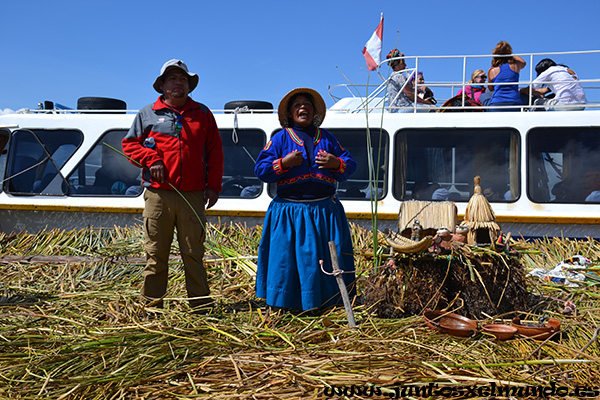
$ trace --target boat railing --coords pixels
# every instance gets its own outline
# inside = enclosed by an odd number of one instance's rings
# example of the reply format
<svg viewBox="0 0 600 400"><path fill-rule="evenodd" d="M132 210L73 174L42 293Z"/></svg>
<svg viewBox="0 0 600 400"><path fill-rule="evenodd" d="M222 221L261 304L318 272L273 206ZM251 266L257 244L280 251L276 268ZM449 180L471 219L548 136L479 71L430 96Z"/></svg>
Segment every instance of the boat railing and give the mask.
<svg viewBox="0 0 600 400"><path fill-rule="evenodd" d="M460 80L446 81L426 81L425 87L441 89L436 91L438 101L438 106L429 111L468 111L473 109L466 100L464 92L459 104L446 105L440 106L444 102L457 96L460 91L469 85L471 70L488 68L476 68L471 65L482 65L481 60L490 60L485 63L489 66L493 55L481 55L435 56L409 56L394 58L382 61L377 68L377 74L381 80L380 84L372 85L341 84L328 87L328 93L335 103L331 111L350 113L396 111L387 106L394 99L388 99L387 90L388 83L391 77L391 69L388 70L387 76L382 75L383 67L393 60L403 58L416 66L402 71L409 79L417 71L425 70L425 74L430 76L439 71L446 72L459 69L461 76ZM528 103L518 107L522 111L530 111L543 110L545 105L535 105L531 89L535 78L535 64L543 58L552 58L558 65L563 65L565 58L577 73L578 81L584 89L587 99L586 110L595 109L600 109L600 78L588 77L596 71L595 66L600 63L600 50L555 52L545 53L530 53L514 54L522 57L528 64L520 73L520 78L518 82L486 84L486 86L509 85L518 85L521 89L529 86ZM431 65L435 63L442 63L442 68L428 69L421 67ZM404 108L414 112L421 111L413 100L413 106ZM415 101L417 95L419 84L415 82ZM341 88L347 95L339 94ZM504 106L508 108L515 108L515 106ZM490 107L476 107L482 109ZM545 84L556 82L545 82Z"/></svg>
<svg viewBox="0 0 600 400"><path fill-rule="evenodd" d="M379 110L385 107L385 102L387 98L387 85L389 78L385 80L370 93L365 96L355 108L352 112L359 112L370 108L373 110ZM346 87L353 95L358 92L358 87L353 85L349 85ZM413 68L414 69L406 69L402 70L402 73L406 73L410 78L417 70ZM407 80L397 94L396 97L400 94L407 84L409 80ZM391 103L396 99L390 99Z"/></svg>
<svg viewBox="0 0 600 400"><path fill-rule="evenodd" d="M40 108L36 109L24 108L16 111L15 114L67 114L71 115L80 114L135 114L139 112L139 110L125 110L121 109L117 110L103 109L94 110L66 109L57 108L51 109Z"/></svg>

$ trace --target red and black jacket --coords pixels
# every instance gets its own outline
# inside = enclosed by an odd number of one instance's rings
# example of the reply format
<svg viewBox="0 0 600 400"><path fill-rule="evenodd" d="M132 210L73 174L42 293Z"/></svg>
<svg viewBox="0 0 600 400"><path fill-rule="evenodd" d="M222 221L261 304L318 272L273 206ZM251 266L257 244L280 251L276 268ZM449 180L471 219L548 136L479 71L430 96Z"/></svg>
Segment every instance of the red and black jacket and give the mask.
<svg viewBox="0 0 600 400"><path fill-rule="evenodd" d="M210 189L218 193L221 192L224 158L221 138L213 115L207 107L189 98L180 111L166 104L161 95L156 102L141 109L135 118L132 126L122 142L124 153L133 160L132 163L145 169L143 176L145 186L168 190L174 190L169 183L181 191L189 191ZM163 161L166 168L167 182L156 182L151 180L148 168L157 161Z"/></svg>

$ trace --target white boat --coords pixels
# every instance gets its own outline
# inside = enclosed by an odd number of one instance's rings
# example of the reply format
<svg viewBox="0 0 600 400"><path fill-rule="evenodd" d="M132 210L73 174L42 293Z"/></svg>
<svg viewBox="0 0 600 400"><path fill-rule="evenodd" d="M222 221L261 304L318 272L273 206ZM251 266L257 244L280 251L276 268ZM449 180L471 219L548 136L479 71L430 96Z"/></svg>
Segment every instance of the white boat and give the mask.
<svg viewBox="0 0 600 400"><path fill-rule="evenodd" d="M332 132L357 160L359 168L351 180L339 184L338 193L351 220L370 226L376 209L378 226L397 228L398 214L402 202L413 198L453 200L461 217L473 191L473 177L478 175L503 231L525 236L600 237L600 121L599 80L579 76L589 101L585 111L530 112L535 108L526 106L519 112L448 112L474 110L457 106L445 112L413 113L391 113L385 107L385 80L379 88L369 88L370 96L356 94L356 86L331 87L330 93L336 102L328 111L323 126ZM120 150L120 141L131 125L135 112L125 110L118 101L88 98L78 110L65 110L46 105L36 110L22 110L14 114L0 115L0 147L4 148L0 161L0 176L4 177L0 195L0 229L5 232L56 228L109 227L140 223L143 204L140 187L140 171L109 145ZM222 194L218 202L207 214L212 221L244 221L259 225L274 194L274 187L260 182L253 173L254 161L270 135L281 129L275 112L261 102L229 102L225 110L213 110L223 139L225 154L225 171ZM452 97L466 83L469 62L485 56L456 56L463 63L458 80L447 82L426 82L439 99ZM562 54L520 54L531 65L548 56L560 62ZM599 57L600 51L567 53L570 59L586 61L586 57ZM105 110L84 110L86 101L97 104L92 107ZM531 84L522 71L520 86ZM334 92L347 88L350 95L338 96ZM417 67L425 61L414 57ZM246 104L250 109L231 109Z"/></svg>

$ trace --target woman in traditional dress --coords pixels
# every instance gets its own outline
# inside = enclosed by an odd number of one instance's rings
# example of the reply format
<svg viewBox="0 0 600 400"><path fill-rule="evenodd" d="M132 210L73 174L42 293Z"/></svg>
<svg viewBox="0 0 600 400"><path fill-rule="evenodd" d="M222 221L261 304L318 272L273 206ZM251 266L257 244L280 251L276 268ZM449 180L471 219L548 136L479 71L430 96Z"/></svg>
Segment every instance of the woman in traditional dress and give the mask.
<svg viewBox="0 0 600 400"><path fill-rule="evenodd" d="M297 88L285 95L278 107L279 120L283 130L275 133L259 155L255 167L256 176L266 183L277 183L277 195L270 204L266 214L259 248L256 287L257 297L266 299L267 305L292 310L309 310L320 309L341 303L340 291L334 276L325 274L319 265L322 259L324 271L331 273L332 265L328 242L335 241L340 267L344 272L343 277L351 297L356 293L352 242L349 227L343 207L336 195L336 181L345 181L356 171L356 162L331 133L320 127L326 112L326 106L318 92L307 88Z"/></svg>

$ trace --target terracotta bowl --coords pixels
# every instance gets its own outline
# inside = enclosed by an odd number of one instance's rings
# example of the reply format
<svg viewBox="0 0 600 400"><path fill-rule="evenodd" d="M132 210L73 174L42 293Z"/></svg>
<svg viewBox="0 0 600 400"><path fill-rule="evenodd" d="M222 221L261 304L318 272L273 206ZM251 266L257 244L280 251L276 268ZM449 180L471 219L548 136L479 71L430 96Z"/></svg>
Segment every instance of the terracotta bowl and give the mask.
<svg viewBox="0 0 600 400"><path fill-rule="evenodd" d="M430 327L442 333L443 333L458 337L471 337L476 335L477 331L477 323L470 319L457 314L434 310L428 310L423 313L426 324Z"/></svg>
<svg viewBox="0 0 600 400"><path fill-rule="evenodd" d="M543 340L547 339L555 333L559 331L561 323L559 320L550 317L547 321L547 325L539 324L534 322L528 321L521 321L519 317L517 317L512 320L511 325L517 328L517 332L521 335L530 338L538 340Z"/></svg>
<svg viewBox="0 0 600 400"><path fill-rule="evenodd" d="M491 334L495 336L496 340L501 341L507 340L513 338L516 332L517 332L517 328L513 326L502 324L486 324L482 326L482 330L487 333Z"/></svg>

